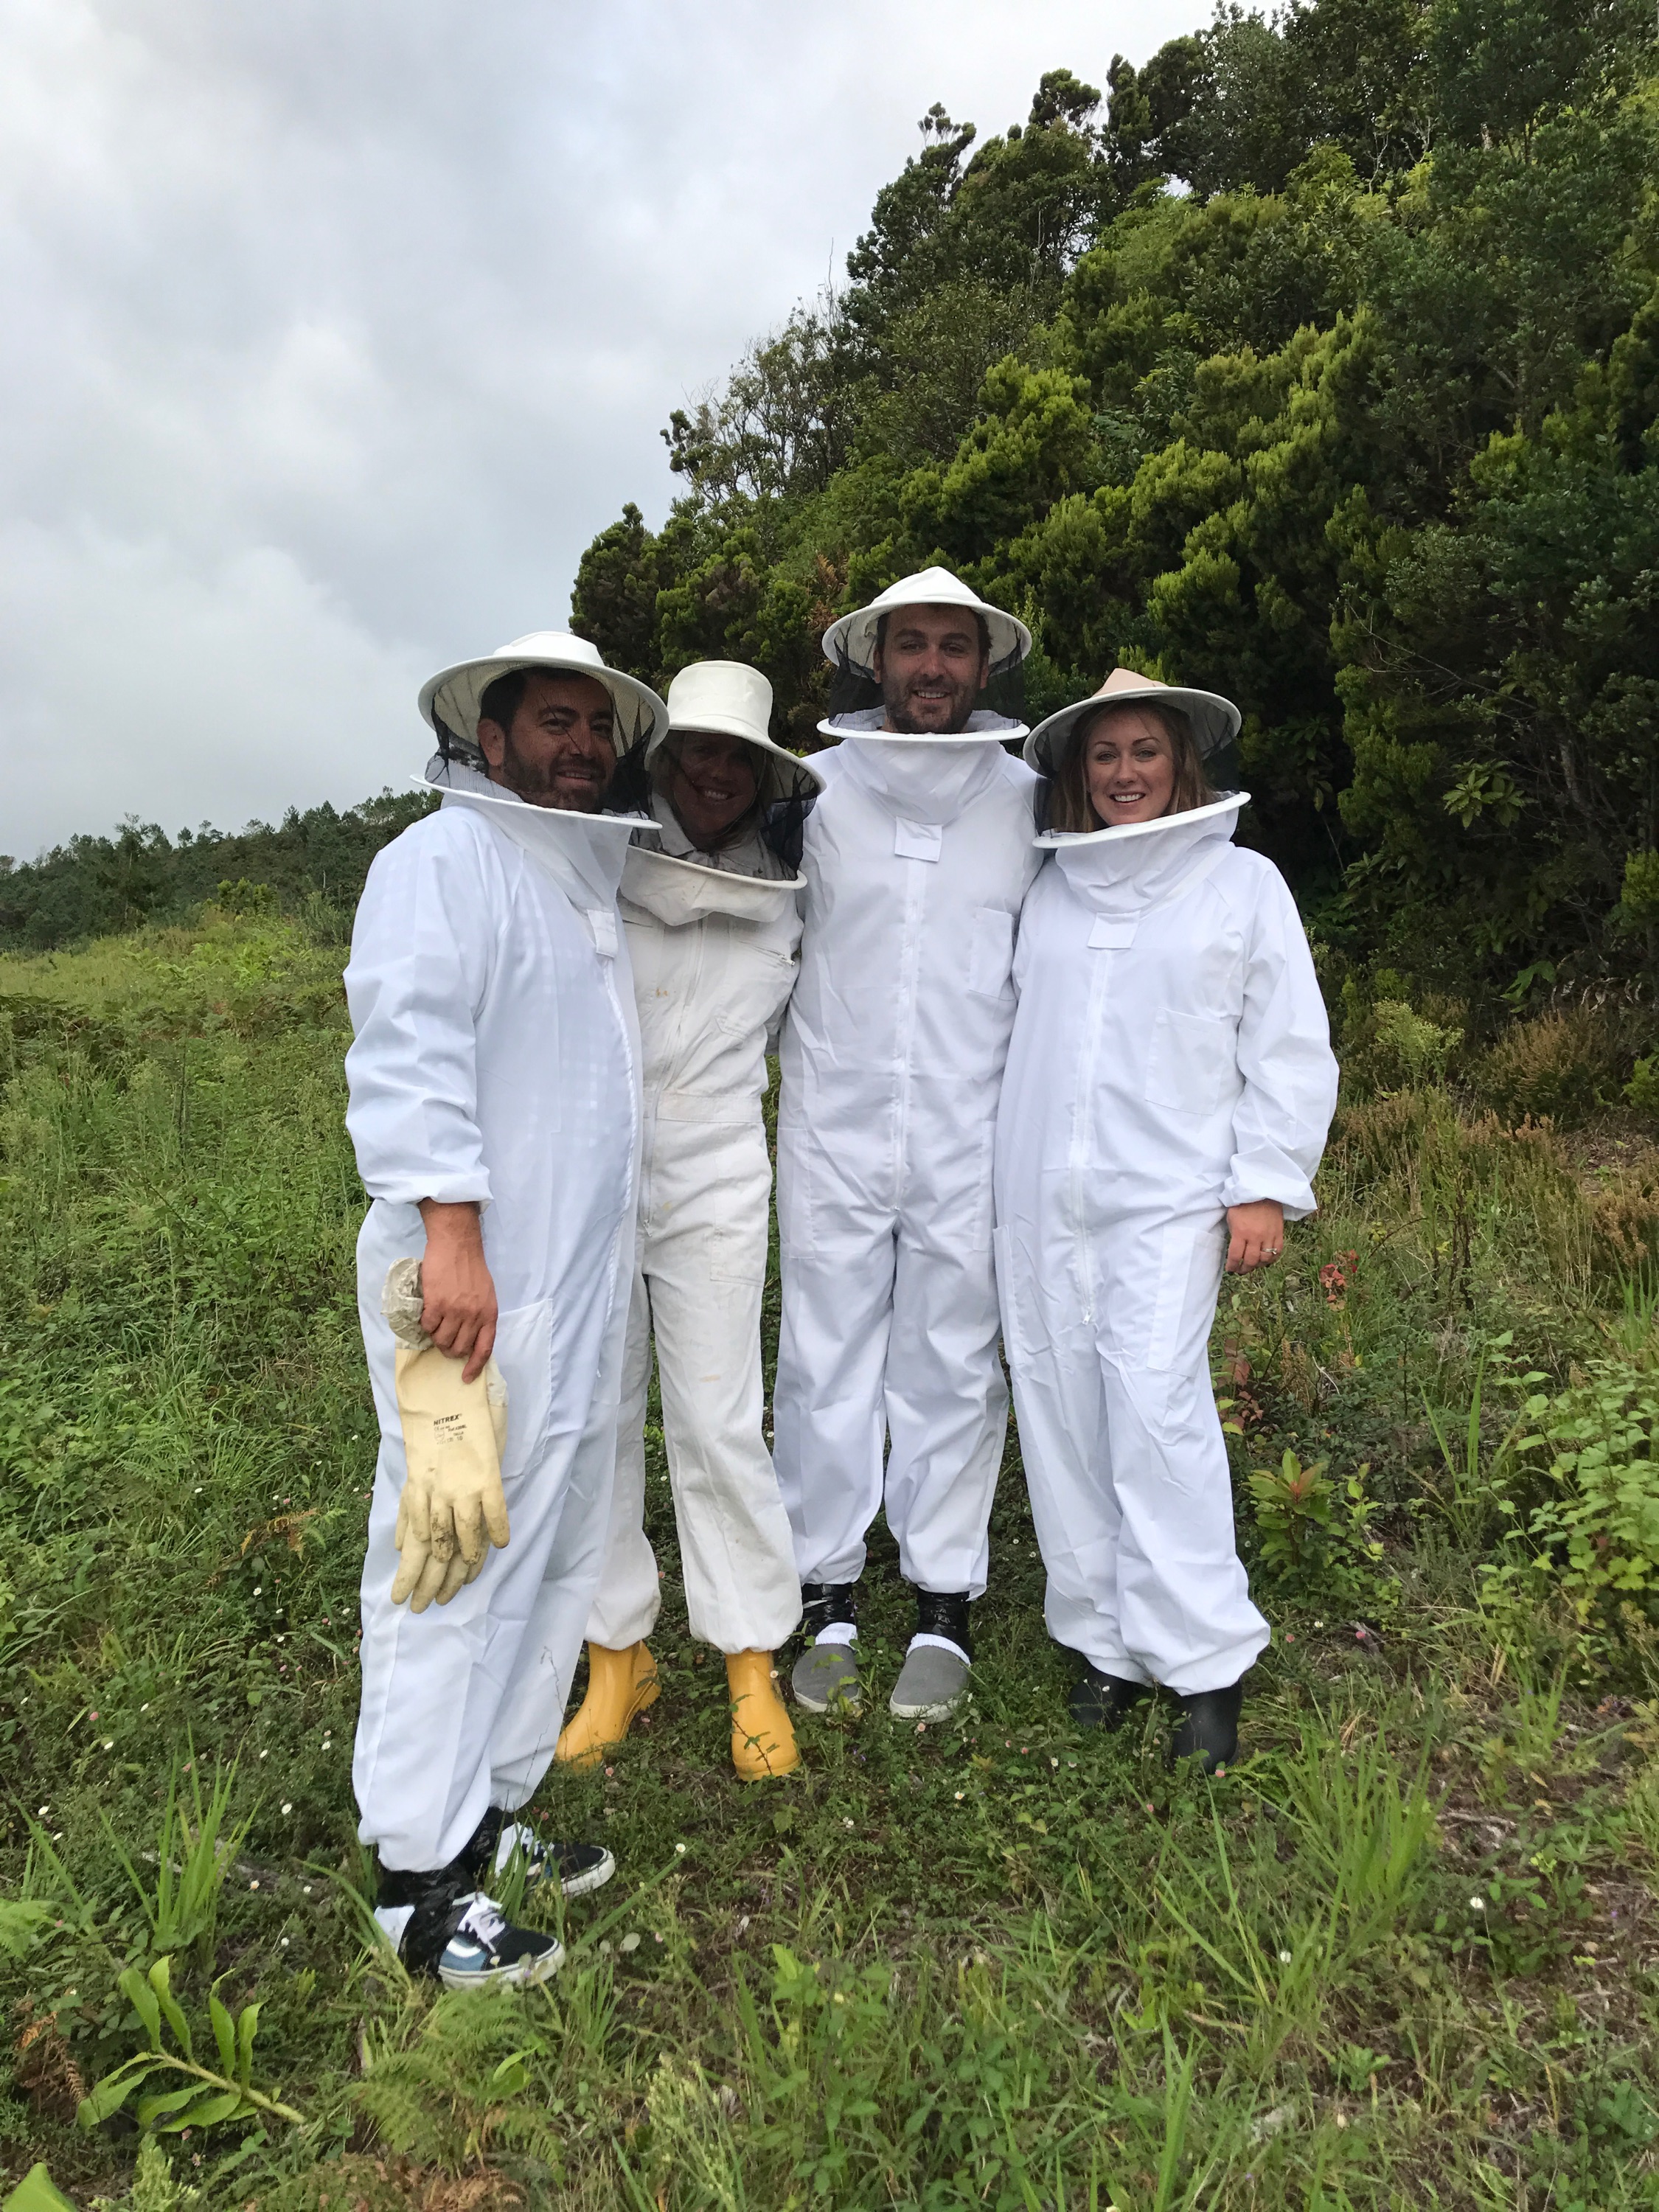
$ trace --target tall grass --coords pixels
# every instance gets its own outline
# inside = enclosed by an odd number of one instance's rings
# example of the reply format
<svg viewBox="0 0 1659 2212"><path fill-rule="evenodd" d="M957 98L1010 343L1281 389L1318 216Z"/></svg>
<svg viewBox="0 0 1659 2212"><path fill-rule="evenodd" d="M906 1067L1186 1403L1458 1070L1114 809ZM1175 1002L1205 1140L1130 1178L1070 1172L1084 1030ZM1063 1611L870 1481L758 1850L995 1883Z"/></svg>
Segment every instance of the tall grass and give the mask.
<svg viewBox="0 0 1659 2212"><path fill-rule="evenodd" d="M1649 2203L1658 2122L1642 1953L1656 1826L1645 1786L1626 1806L1623 1779L1650 1740L1636 1674L1583 1687L1547 1620L1498 1635L1479 1577L1502 1535L1492 1486L1526 1391L1559 1387L1640 1319L1606 1222L1639 1222L1642 1164L1587 1169L1552 1129L1509 1129L1433 1088L1345 1109L1314 1220L1294 1232L1283 1272L1227 1286L1215 1351L1238 1459L1240 1532L1276 1641L1249 1680L1247 1764L1215 1786L1165 1771L1161 1711L1116 1738L1079 1735L1064 1717L1069 1664L1042 1629L1041 1572L1012 1438L994 1519L972 1707L947 1727L902 1727L884 1705L911 1623L891 1545L878 1529L866 1588L864 1650L878 1689L859 1721L801 1722L805 1771L788 1784L744 1790L729 1776L723 1670L688 1634L658 1430L652 1430L648 1511L665 1576L660 1704L606 1770L550 1778L532 1816L612 1844L619 1880L592 1901L525 1905L565 1934L570 1964L550 1990L482 2003L413 1985L368 1941L349 1780L357 1574L376 1438L356 1332L351 1249L363 1201L343 1133L338 921L280 923L256 913L33 962L0 962L0 1996L18 2027L0 2114L0 2173L15 2179L40 2154L74 2196L122 2201L133 2182L134 2137L75 2125L76 2096L149 2048L128 1993L171 1956L171 1991L188 2024L259 2004L259 2094L301 2119L204 2126L141 2168L145 2202L301 2212L367 2208L828 2206L1241 2207ZM1324 1467L1339 1510L1277 1567L1258 1551L1247 1472L1285 1453Z"/></svg>

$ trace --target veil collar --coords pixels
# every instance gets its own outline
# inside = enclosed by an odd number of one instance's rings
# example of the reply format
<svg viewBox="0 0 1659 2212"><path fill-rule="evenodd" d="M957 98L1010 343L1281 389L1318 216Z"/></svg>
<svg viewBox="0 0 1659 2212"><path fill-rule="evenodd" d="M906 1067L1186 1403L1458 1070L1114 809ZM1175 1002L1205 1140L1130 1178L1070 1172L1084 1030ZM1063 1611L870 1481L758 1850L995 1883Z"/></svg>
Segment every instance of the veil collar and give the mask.
<svg viewBox="0 0 1659 2212"><path fill-rule="evenodd" d="M851 776L860 787L899 820L943 828L994 783L999 773L1002 739L1019 735L1022 726L983 711L973 714L964 732L939 738L882 732L878 726L884 710L877 708L820 725L820 729L840 738Z"/></svg>
<svg viewBox="0 0 1659 2212"><path fill-rule="evenodd" d="M534 806L462 762L435 754L418 782L441 792L443 805L471 807L484 812L495 829L516 845L544 875L550 878L583 917L596 949L603 957L613 956L617 948L616 900L630 836L647 818Z"/></svg>
<svg viewBox="0 0 1659 2212"><path fill-rule="evenodd" d="M1225 853L1234 836L1238 812L1249 800L1249 793L1231 793L1206 806L1139 823L1123 824L1086 834L1048 832L1036 841L1051 852L1073 890L1100 916L1130 926L1153 907L1164 905L1211 871Z"/></svg>

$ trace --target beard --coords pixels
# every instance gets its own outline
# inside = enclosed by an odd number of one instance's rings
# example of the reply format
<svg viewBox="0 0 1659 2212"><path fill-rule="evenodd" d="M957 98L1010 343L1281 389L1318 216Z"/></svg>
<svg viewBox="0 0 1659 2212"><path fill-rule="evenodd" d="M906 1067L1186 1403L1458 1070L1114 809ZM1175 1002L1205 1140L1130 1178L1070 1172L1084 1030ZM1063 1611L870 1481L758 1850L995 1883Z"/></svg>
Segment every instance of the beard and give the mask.
<svg viewBox="0 0 1659 2212"><path fill-rule="evenodd" d="M910 702L911 685L896 676L884 677L882 687L885 720L894 732L931 736L958 733L965 728L973 710L977 693L977 684L964 683L952 686L947 712L942 722L921 720Z"/></svg>
<svg viewBox="0 0 1659 2212"><path fill-rule="evenodd" d="M589 812L599 811L610 779L605 771L596 769L586 756L573 751L557 754L550 759L531 760L519 749L510 730L507 734L500 780L528 804L545 808Z"/></svg>

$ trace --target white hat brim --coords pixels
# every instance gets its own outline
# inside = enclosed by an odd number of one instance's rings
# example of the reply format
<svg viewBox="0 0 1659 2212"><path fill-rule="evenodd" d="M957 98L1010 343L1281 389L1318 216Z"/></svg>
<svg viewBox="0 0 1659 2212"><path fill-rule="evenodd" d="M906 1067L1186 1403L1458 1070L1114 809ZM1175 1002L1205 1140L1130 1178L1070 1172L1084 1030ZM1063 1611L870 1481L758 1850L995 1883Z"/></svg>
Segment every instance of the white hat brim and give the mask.
<svg viewBox="0 0 1659 2212"><path fill-rule="evenodd" d="M991 644L992 665L1000 667L1015 659L1023 661L1032 647L1032 635L1028 627L1016 617L969 594L960 599L940 597L936 590L927 590L908 598L877 604L837 618L823 634L822 647L825 658L838 666L843 659L872 681L877 630L881 618L912 605L941 605L979 615L985 619Z"/></svg>
<svg viewBox="0 0 1659 2212"><path fill-rule="evenodd" d="M534 669L584 678L599 683L611 696L617 717L617 755L667 725L667 706L651 688L624 672L570 656L546 653L501 653L453 665L428 680L419 693L420 713L436 732L440 720L468 744L476 747L480 702L489 685L502 675Z"/></svg>
<svg viewBox="0 0 1659 2212"><path fill-rule="evenodd" d="M1200 757L1207 757L1236 737L1242 725L1242 713L1234 704L1218 695L1188 687L1149 684L1144 688L1126 688L1104 697L1097 693L1054 712L1033 728L1023 750L1026 763L1045 775L1054 775L1073 729L1082 718L1093 714L1144 702L1179 709L1188 716Z"/></svg>

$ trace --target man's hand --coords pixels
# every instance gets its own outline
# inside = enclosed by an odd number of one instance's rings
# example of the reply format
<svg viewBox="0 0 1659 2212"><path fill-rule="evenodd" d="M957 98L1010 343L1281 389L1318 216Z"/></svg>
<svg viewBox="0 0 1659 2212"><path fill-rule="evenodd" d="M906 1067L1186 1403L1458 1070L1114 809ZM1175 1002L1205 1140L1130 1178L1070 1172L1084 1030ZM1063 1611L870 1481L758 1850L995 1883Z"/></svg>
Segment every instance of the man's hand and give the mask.
<svg viewBox="0 0 1659 2212"><path fill-rule="evenodd" d="M1284 1213L1281 1203L1266 1200L1236 1205L1226 1210L1231 1235L1225 1265L1227 1273L1246 1273L1279 1259L1284 1245Z"/></svg>
<svg viewBox="0 0 1659 2212"><path fill-rule="evenodd" d="M465 1360L463 1381L471 1383L482 1373L493 1349L498 1312L495 1290L483 1255L478 1206L474 1203L447 1203L422 1199L420 1209L428 1236L421 1276L423 1302L421 1323L446 1357Z"/></svg>

